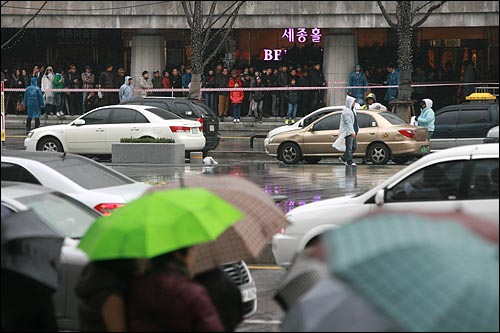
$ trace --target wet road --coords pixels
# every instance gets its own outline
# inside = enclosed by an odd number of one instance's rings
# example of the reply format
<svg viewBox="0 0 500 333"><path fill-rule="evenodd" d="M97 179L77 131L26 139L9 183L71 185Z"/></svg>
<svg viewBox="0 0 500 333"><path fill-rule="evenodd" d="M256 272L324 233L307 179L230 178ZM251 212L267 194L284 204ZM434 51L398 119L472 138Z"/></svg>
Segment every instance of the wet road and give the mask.
<svg viewBox="0 0 500 333"><path fill-rule="evenodd" d="M242 176L251 180L272 195L286 196L286 200L279 205L286 211L298 206L311 202L339 196L359 193L373 187L403 168L403 166L391 164L383 166L376 166L368 164L348 168L334 159L329 159L315 165L308 164L288 165L273 161L242 161L226 159L228 160L219 160L220 165L197 167L186 164L185 168L148 165L129 166L108 164L114 169L121 172L138 181L154 183L159 183L176 180L183 176L187 177L191 174L226 174Z"/></svg>

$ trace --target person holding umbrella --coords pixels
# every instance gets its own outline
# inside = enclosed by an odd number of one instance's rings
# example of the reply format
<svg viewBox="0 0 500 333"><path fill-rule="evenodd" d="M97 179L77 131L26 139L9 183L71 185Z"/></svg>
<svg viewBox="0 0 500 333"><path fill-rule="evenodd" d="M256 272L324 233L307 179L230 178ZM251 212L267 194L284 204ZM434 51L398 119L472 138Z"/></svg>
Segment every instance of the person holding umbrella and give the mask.
<svg viewBox="0 0 500 333"><path fill-rule="evenodd" d="M58 264L64 238L57 233L50 227L32 210L15 213L7 212L2 203L1 237L1 331L58 331L53 295L59 286L59 275Z"/></svg>
<svg viewBox="0 0 500 333"><path fill-rule="evenodd" d="M87 253L91 261L147 258L151 259L151 270L140 277L135 276L127 288L127 295L121 296L127 300L126 306L114 307L116 319L125 318L125 312L130 316L126 319L130 331L222 331L222 324L207 292L190 278L190 268L194 259L192 249L194 245L214 240L233 224L245 217L239 210L216 195L204 189L194 188L164 191L148 194L115 211L112 215L100 218L91 226L78 246Z"/></svg>

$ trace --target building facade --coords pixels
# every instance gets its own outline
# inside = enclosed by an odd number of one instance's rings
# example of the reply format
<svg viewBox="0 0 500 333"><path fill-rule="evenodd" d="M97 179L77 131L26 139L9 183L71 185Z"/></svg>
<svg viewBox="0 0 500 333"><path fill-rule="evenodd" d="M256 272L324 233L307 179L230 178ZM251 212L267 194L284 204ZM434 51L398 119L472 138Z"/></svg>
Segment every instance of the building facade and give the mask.
<svg viewBox="0 0 500 333"><path fill-rule="evenodd" d="M33 64L47 64L63 67L75 62L80 69L88 63L98 72L108 63L125 68L136 80L144 70L153 71L189 63L191 50L190 31L180 1L155 2L151 1L95 1L85 2L66 1L47 3L36 18L28 25L26 30L2 48L2 66L29 66ZM234 29L217 60L231 66L241 67L250 64L260 67L273 67L283 62L297 66L322 61L326 79L331 83L345 82L355 63L359 63L375 71L397 60L397 36L388 26L375 1L319 1L315 2L301 1L276 2L268 1L246 1L235 21ZM415 35L415 63L437 69L450 62L455 70L459 70L464 59L473 61L479 74L485 79L498 72L499 3L495 1L449 1L429 17ZM1 15L2 45L14 35L34 14L42 5L44 1L10 1L2 7ZM344 90L329 90L327 103L336 104L341 103ZM384 1L388 13L395 13L395 1ZM222 13L232 2L224 1L219 3L216 13ZM204 8L208 14L210 1L205 1ZM415 5L427 3L416 0Z"/></svg>

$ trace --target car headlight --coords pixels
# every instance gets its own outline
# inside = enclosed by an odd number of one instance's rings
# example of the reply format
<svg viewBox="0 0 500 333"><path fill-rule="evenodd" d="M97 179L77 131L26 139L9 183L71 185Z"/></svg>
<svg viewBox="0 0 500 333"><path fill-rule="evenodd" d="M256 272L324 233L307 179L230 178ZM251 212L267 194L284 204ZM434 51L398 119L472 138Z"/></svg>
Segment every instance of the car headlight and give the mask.
<svg viewBox="0 0 500 333"><path fill-rule="evenodd" d="M35 131L29 131L26 136L27 138L31 138L33 136L34 132Z"/></svg>

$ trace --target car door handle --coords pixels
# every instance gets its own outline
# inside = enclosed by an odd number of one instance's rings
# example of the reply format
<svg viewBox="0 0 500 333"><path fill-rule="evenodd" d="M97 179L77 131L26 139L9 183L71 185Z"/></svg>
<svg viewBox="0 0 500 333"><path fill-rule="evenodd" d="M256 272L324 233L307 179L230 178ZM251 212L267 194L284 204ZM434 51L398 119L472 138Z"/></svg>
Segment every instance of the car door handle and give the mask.
<svg viewBox="0 0 500 333"><path fill-rule="evenodd" d="M369 135L376 135L376 133L374 132L370 132Z"/></svg>
<svg viewBox="0 0 500 333"><path fill-rule="evenodd" d="M338 134L334 134L332 135L330 136L332 137L338 137Z"/></svg>
<svg viewBox="0 0 500 333"><path fill-rule="evenodd" d="M136 127L132 128L131 127L131 131L139 131L139 128L134 128Z"/></svg>
<svg viewBox="0 0 500 333"><path fill-rule="evenodd" d="M104 129L96 129L96 132L104 132Z"/></svg>

